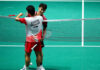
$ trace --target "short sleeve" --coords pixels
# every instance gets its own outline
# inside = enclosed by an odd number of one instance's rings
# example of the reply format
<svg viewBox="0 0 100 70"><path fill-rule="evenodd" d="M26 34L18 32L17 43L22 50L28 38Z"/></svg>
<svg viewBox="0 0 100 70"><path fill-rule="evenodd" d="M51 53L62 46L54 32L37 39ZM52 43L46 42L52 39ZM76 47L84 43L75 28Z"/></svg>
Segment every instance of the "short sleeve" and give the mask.
<svg viewBox="0 0 100 70"><path fill-rule="evenodd" d="M46 27L47 27L47 22L43 22L43 26ZM43 20L47 20L47 19L43 14L42 18L43 16Z"/></svg>
<svg viewBox="0 0 100 70"><path fill-rule="evenodd" d="M21 18L18 20L22 23L27 24L25 18Z"/></svg>

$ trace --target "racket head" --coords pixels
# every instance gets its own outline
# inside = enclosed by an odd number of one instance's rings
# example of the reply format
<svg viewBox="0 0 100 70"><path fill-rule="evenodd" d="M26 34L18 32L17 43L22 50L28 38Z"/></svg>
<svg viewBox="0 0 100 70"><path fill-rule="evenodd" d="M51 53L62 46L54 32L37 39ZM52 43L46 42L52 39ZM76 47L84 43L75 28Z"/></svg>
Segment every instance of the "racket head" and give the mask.
<svg viewBox="0 0 100 70"><path fill-rule="evenodd" d="M45 39L47 39L51 37L52 36L52 32L49 30L47 30L45 35Z"/></svg>

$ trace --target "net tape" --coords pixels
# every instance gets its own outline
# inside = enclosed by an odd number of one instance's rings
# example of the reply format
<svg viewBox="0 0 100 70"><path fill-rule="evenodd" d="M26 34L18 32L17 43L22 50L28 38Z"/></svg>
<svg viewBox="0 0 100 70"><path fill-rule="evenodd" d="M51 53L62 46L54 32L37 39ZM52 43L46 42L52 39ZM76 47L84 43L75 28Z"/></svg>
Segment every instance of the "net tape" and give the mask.
<svg viewBox="0 0 100 70"><path fill-rule="evenodd" d="M69 21L75 21L88 20L100 20L100 18L85 18L83 19L59 19L49 20L45 20L42 22L56 22ZM15 17L3 16L0 15L0 18L8 18L15 19Z"/></svg>

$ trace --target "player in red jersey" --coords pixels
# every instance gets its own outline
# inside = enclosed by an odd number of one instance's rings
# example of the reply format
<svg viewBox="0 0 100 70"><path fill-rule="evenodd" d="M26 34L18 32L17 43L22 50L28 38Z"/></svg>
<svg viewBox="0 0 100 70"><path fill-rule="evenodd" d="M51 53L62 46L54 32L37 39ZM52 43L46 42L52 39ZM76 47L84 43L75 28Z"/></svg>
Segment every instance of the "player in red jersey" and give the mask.
<svg viewBox="0 0 100 70"><path fill-rule="evenodd" d="M44 15L45 10L46 12L47 6L47 5L43 3L42 2L39 6L38 11L36 13L37 17L39 15L43 17L43 20L47 20L47 19ZM47 22L43 22L43 33L41 41L42 47L44 47L44 42L43 41L45 37L47 26ZM43 52L41 50L42 55L41 53L42 57L41 55L42 58L42 62L43 60ZM41 64L42 66L42 63Z"/></svg>

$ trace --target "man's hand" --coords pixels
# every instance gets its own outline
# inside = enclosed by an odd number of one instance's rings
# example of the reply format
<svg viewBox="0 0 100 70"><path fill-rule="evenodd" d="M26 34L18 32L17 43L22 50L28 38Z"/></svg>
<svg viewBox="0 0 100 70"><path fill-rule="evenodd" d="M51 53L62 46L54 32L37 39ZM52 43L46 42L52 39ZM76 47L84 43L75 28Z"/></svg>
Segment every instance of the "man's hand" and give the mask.
<svg viewBox="0 0 100 70"><path fill-rule="evenodd" d="M40 42L41 40L41 46L44 47L44 43L43 40L45 39L41 38Z"/></svg>
<svg viewBox="0 0 100 70"><path fill-rule="evenodd" d="M42 37L40 41L42 42L44 39Z"/></svg>
<svg viewBox="0 0 100 70"><path fill-rule="evenodd" d="M20 13L19 16L22 16L23 14L24 13Z"/></svg>

